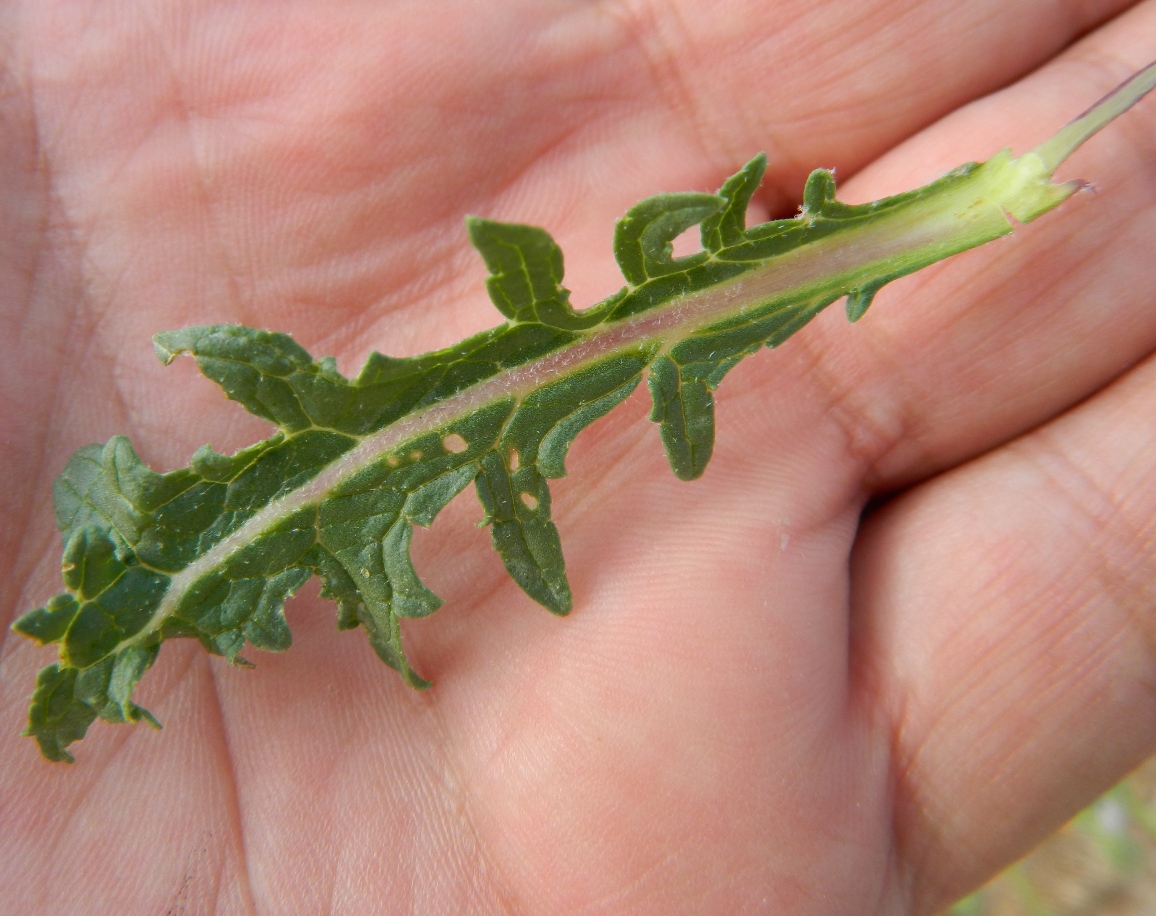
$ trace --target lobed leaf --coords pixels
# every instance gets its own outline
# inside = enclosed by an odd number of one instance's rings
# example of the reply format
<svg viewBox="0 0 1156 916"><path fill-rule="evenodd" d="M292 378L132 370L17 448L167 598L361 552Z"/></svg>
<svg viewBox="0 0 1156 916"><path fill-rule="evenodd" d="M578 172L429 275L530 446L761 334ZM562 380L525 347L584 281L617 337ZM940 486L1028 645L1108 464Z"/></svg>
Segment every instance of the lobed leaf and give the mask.
<svg viewBox="0 0 1156 916"><path fill-rule="evenodd" d="M778 346L829 304L845 296L848 319L860 319L883 284L1004 234L1058 205L1080 186L1050 182L1055 168L1072 150L1156 85L1154 64L1036 150L1014 159L1006 150L984 163L969 163L922 188L861 206L838 201L833 173L816 169L806 182L800 215L747 228L746 211L767 166L758 155L713 193L664 194L638 203L616 225L613 250L627 285L591 309L576 312L563 285L563 253L544 229L468 217L466 229L489 270L486 289L506 322L446 349L407 359L372 353L355 379L342 377L331 358L316 360L288 335L230 325L193 327L156 335L153 343L163 363L188 353L227 396L277 428L270 438L228 456L203 446L185 468L161 475L144 465L123 436L76 450L53 488L56 521L63 537L63 592L17 620L13 629L43 645L57 644L60 658L39 673L26 728L50 760L72 760L68 749L94 721L158 723L130 697L168 638L187 637L240 666L244 647L281 652L293 641L283 611L285 602L314 574L336 606L339 629L363 628L379 657L417 688L427 684L408 664L399 621L435 612L442 601L424 585L410 558L413 525L428 526L448 503L473 481L495 547L511 577L530 597L554 613L567 614L573 603L547 481L565 475L565 455L578 433L632 394L645 373L660 434L675 475L688 481L704 473L714 448L715 391L732 367L761 348ZM704 250L674 258L673 239L698 224Z"/></svg>

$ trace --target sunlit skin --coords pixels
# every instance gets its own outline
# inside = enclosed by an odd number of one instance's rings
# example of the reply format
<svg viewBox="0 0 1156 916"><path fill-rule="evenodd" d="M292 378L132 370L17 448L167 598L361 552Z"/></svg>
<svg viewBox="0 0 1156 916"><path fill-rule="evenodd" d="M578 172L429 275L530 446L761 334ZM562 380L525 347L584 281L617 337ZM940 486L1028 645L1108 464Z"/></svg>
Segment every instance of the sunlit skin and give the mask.
<svg viewBox="0 0 1156 916"><path fill-rule="evenodd" d="M167 643L137 695L166 727L94 725L71 767L45 762L21 730L36 670L53 656L6 630L0 666L0 868L3 908L15 913L630 913L919 914L935 912L1020 854L1156 750L1156 169L1156 102L1146 101L1104 130L1058 172L1096 186L1013 235L887 287L855 327L834 307L781 349L744 361L720 389L716 453L702 480L684 484L670 473L642 391L578 439L553 500L576 602L562 620L536 606L506 577L467 491L416 541L416 565L447 605L404 631L413 666L435 686L416 693L379 662L360 632L335 632L333 606L308 585L287 609L296 644L284 655L249 653L258 670L237 670L188 641ZM907 189L1007 145L1025 151L1156 56L1156 2L1051 0L604 2L569 0L169 4L37 0L0 5L0 412L1 600L7 621L59 591L60 542L52 523L50 484L73 448L125 432L155 468L179 467L205 441L226 452L269 434L184 360L163 369L151 354L150 335L187 324L235 322L285 331L352 374L371 348L401 356L443 346L498 322L461 222L464 213L544 225L562 245L576 305L592 304L621 285L609 247L613 221L640 197L668 190L710 190L760 149L771 163L751 221L792 213L811 167L834 167L851 203Z"/></svg>

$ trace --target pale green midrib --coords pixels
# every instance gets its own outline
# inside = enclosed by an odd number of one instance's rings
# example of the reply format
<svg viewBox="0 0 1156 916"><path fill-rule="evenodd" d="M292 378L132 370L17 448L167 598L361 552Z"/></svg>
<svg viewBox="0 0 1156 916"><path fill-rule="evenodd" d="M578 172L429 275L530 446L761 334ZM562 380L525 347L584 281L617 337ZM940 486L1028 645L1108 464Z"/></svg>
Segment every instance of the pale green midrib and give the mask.
<svg viewBox="0 0 1156 916"><path fill-rule="evenodd" d="M756 306L762 314L770 314L771 306L815 299L823 292L846 292L868 270L896 260L942 249L941 258L1012 231L1005 214L1018 194L1046 186L1046 176L1037 168L1027 168L1022 179L1033 186L999 188L992 175L945 189L941 194L913 200L910 206L878 215L876 220L850 227L768 259L762 266L610 325L597 325L583 333L583 338L526 364L511 368L367 436L299 488L270 502L199 558L171 576L170 586L148 623L134 635L121 641L110 655L145 641L161 627L197 580L223 565L235 552L297 511L320 503L336 486L411 440L435 432L497 400L512 397L517 405L529 393L594 363L631 350L648 353L649 357L702 329ZM842 269L832 276L829 265L837 262ZM985 199L985 195L1002 191L1001 199Z"/></svg>

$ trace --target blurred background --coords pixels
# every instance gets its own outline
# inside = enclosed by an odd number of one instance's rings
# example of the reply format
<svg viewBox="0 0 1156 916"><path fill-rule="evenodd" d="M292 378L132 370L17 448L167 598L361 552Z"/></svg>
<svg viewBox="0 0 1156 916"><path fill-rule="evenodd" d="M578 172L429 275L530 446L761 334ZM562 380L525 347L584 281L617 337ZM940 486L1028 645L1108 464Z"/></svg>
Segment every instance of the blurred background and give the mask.
<svg viewBox="0 0 1156 916"><path fill-rule="evenodd" d="M945 916L1156 916L1156 758L1154 758L1077 817L1025 859L1008 869L979 891L954 906Z"/></svg>

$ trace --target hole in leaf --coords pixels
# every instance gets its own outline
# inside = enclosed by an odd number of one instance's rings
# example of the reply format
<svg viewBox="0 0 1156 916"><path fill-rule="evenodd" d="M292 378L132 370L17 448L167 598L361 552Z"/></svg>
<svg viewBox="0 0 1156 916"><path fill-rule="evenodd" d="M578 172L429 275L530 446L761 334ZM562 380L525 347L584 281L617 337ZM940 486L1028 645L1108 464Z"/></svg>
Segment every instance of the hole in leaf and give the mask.
<svg viewBox="0 0 1156 916"><path fill-rule="evenodd" d="M674 239L672 243L673 249L673 258L677 259L690 256L702 251L700 227L696 224L686 230Z"/></svg>
<svg viewBox="0 0 1156 916"><path fill-rule="evenodd" d="M468 447L467 441L460 435L456 433L452 433L444 437L442 444L446 451L457 454L465 451Z"/></svg>
<svg viewBox="0 0 1156 916"><path fill-rule="evenodd" d="M511 449L509 455L508 466L511 471L519 469L520 460L518 452L516 449Z"/></svg>
<svg viewBox="0 0 1156 916"><path fill-rule="evenodd" d="M538 499L532 494L524 492L520 494L520 499L527 508L532 511L536 510L538 506Z"/></svg>

